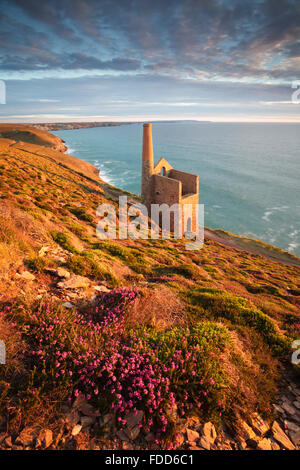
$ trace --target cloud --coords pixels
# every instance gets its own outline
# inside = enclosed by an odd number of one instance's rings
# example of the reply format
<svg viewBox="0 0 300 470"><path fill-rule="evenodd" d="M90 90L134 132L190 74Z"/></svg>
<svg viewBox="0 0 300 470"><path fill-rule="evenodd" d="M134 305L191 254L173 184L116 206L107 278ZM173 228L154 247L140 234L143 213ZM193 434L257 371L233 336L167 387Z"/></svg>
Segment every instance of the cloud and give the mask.
<svg viewBox="0 0 300 470"><path fill-rule="evenodd" d="M285 101L261 101L260 103L264 105L274 106L281 105L288 105L292 104L295 105L300 104L300 101L296 101L289 100Z"/></svg>
<svg viewBox="0 0 300 470"><path fill-rule="evenodd" d="M164 118L181 117L187 119L233 119L233 115L241 119L299 120L299 107L291 106L292 82L299 79L300 53L300 0L187 0L51 0L0 0L2 9L0 32L0 77L7 84L7 104L0 108L0 113L8 119L86 119L121 119Z"/></svg>
<svg viewBox="0 0 300 470"><path fill-rule="evenodd" d="M40 98L39 100L39 98L35 99L25 98L24 101L29 102L47 103L56 103L61 101L57 99L44 99Z"/></svg>
<svg viewBox="0 0 300 470"><path fill-rule="evenodd" d="M49 0L45 3L38 0L2 0L5 16L0 54L2 61L0 68L4 71L40 71L47 76L47 72L66 70L82 71L101 70L127 72L133 71L153 74L166 74L197 79L208 78L212 80L219 76L240 80L245 78L262 81L293 80L298 78L300 46L300 2L296 0L246 0L242 2L235 0L185 0L181 2L177 0L116 0L112 2L107 0Z"/></svg>

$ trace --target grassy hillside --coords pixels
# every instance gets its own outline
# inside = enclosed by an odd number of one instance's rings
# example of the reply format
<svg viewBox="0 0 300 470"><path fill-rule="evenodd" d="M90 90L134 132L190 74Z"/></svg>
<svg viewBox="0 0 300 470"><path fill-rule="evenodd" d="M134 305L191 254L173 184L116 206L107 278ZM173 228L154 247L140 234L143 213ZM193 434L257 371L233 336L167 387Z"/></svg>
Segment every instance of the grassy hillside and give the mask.
<svg viewBox="0 0 300 470"><path fill-rule="evenodd" d="M66 147L61 139L54 135L47 132L42 129L35 128L20 124L21 125L11 124L0 124L0 138L11 139L17 142L30 143L60 151L65 151Z"/></svg>
<svg viewBox="0 0 300 470"><path fill-rule="evenodd" d="M300 287L299 259L274 248L260 244L259 251L246 239L240 249L227 242L235 236L208 231L203 248L198 251L186 251L182 240L129 240L101 241L96 236L96 210L100 203L116 203L122 191L103 182L93 166L57 151L58 144L49 133L36 130L27 132L25 141L18 141L25 131L2 126L0 144L0 337L7 345L7 364L0 369L0 430L16 437L24 426L49 427L58 436L54 448L66 448L66 416L81 398L91 405L96 417L84 435L89 449L92 438L113 449L120 440L133 410L141 414L138 433L141 448L169 445L181 447L176 432L184 427L187 419L213 422L218 427L224 426L234 434L238 432L240 422L259 412L268 423L274 418L273 407L281 381L291 369L292 339L299 339L300 327L299 301ZM125 192L130 203L139 198Z"/></svg>

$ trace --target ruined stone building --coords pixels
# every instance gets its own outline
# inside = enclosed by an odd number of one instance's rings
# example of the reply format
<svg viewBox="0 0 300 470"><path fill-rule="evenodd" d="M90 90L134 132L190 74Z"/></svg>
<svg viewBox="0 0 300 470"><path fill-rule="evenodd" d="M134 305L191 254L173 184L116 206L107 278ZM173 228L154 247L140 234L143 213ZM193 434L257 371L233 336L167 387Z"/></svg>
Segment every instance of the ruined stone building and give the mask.
<svg viewBox="0 0 300 470"><path fill-rule="evenodd" d="M199 185L199 177L193 174L177 170L172 167L165 158L161 158L154 167L153 155L152 134L152 125L149 123L143 125L143 141L142 164L142 179L141 192L143 204L147 207L149 215L151 214L151 204L166 204L171 207L174 204L179 204L182 209L182 214L184 214L184 205L190 204L189 208L188 215L182 219L182 227L185 231L197 233L198 224L198 213ZM171 216L170 230L174 233L174 217Z"/></svg>

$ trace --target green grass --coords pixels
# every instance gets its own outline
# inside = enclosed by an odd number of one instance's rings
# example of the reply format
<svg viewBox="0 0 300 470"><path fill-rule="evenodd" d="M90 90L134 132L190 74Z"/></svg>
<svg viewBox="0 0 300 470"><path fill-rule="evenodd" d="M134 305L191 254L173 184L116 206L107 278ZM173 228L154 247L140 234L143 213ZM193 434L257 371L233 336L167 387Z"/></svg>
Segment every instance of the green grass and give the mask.
<svg viewBox="0 0 300 470"><path fill-rule="evenodd" d="M104 266L103 262L101 262L93 258L89 252L82 252L84 253L74 255L67 261L67 265L68 269L75 273L89 278L95 280L101 280L106 279L113 286L119 286L119 280L111 271L108 266Z"/></svg>
<svg viewBox="0 0 300 470"><path fill-rule="evenodd" d="M63 232L61 232L51 231L50 233L54 241L59 244L62 248L70 252L75 254L78 253L77 249L73 246L69 240L69 237L67 233Z"/></svg>
<svg viewBox="0 0 300 470"><path fill-rule="evenodd" d="M94 220L92 216L89 214L87 212L83 207L76 207L74 208L69 208L69 211L73 214L80 220L85 221L91 223L93 223Z"/></svg>
<svg viewBox="0 0 300 470"><path fill-rule="evenodd" d="M25 261L25 265L32 271L40 273L44 271L45 267L56 267L56 264L54 260L48 257L47 258L41 257L35 256L37 257L32 257L26 260Z"/></svg>
<svg viewBox="0 0 300 470"><path fill-rule="evenodd" d="M255 294L260 293L264 293L269 294L273 296L281 297L284 295L283 294L279 288L275 286L264 284L259 284L257 285L247 285L246 287L248 291Z"/></svg>
<svg viewBox="0 0 300 470"><path fill-rule="evenodd" d="M102 241L93 244L93 249L99 250L103 250L110 254L111 255L119 258L124 261L127 261L130 257L131 259L131 254L130 249L127 248L119 244L109 241Z"/></svg>
<svg viewBox="0 0 300 470"><path fill-rule="evenodd" d="M167 265L161 265L157 267L154 267L154 272L161 275L178 275L191 280L198 280L199 278L199 274L196 267L191 264L183 263L181 264L171 266Z"/></svg>
<svg viewBox="0 0 300 470"><path fill-rule="evenodd" d="M137 336L146 347L146 351L150 351L155 354L156 360L169 367L171 362L183 351L187 353L192 352L191 357L192 359L186 363L184 371L175 368L171 375L171 382L174 388L176 394L178 398L184 400L184 396L188 391L190 401L199 394L199 382L202 377L201 386L210 390L206 401L205 396L203 406L199 409L199 413L206 418L215 421L219 420L220 403L225 403L229 397L227 389L228 387L228 380L227 373L222 366L222 361L220 361L220 355L226 350L231 350L231 342L229 333L226 327L211 321L199 322L188 329L184 328L176 328L162 332L152 328L148 328L144 327L135 329L133 336ZM215 384L212 388L210 385L210 380Z"/></svg>
<svg viewBox="0 0 300 470"><path fill-rule="evenodd" d="M283 356L287 354L290 350L290 340L279 333L275 323L272 319L257 308L248 305L248 300L223 291L215 289L205 289L197 288L192 290L188 295L192 304L195 304L207 311L215 318L225 318L235 325L247 326L256 330L264 339L276 355Z"/></svg>

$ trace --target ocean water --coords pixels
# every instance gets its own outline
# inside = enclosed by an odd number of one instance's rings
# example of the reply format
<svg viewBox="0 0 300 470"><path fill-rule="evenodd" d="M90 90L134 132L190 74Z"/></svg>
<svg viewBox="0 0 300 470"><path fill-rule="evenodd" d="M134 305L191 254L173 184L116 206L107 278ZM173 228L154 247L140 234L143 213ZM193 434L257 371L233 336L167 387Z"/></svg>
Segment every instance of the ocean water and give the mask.
<svg viewBox="0 0 300 470"><path fill-rule="evenodd" d="M199 175L199 202L205 204L205 225L214 229L218 228L267 242L300 256L300 124L238 123L203 123L186 122L153 123L153 141L155 162L162 156L166 158L174 168L194 173ZM140 195L142 136L142 124L131 124L118 127L108 127L62 131L54 133L65 140L71 155L87 161L99 168L101 177L106 181L118 187Z"/></svg>

